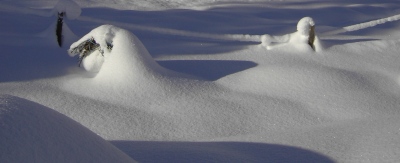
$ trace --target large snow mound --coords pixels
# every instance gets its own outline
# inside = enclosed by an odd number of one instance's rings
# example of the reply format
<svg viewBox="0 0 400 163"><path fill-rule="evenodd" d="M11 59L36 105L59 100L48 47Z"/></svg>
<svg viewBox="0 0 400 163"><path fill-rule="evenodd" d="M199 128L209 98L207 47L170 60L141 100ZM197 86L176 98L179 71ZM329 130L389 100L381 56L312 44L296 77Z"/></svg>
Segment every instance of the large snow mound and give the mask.
<svg viewBox="0 0 400 163"><path fill-rule="evenodd" d="M0 95L0 162L91 162L134 162L131 158L106 141L78 123L67 117L51 109L41 105L18 97L7 95Z"/></svg>
<svg viewBox="0 0 400 163"><path fill-rule="evenodd" d="M99 72L98 77L95 78L109 78L112 73L120 79L124 77L118 75L129 76L137 74L146 74L158 72L164 72L165 70L155 62L139 39L134 35L128 31L112 25L103 25L94 29L79 40L71 45L70 50L82 43L92 38L100 45L100 49L93 52L83 59L82 64L87 71L95 72ZM111 43L112 49L107 48ZM70 53L71 57L77 54Z"/></svg>
<svg viewBox="0 0 400 163"><path fill-rule="evenodd" d="M73 79L67 79L64 85L64 89L73 93L107 101L113 101L113 103L123 103L130 98L128 95L136 94L142 96L145 94L160 93L164 91L169 92L172 90L181 90L183 85L180 81L184 80L195 79L191 76L172 71L161 66L154 60L140 40L133 34L127 30L111 25L103 25L94 29L77 41L71 45L69 51L71 56L78 55L75 53L71 53L73 49L86 41L91 39L95 40L99 47L88 55L82 59L82 66L89 72L90 76L71 77ZM112 48L108 48L111 44Z"/></svg>

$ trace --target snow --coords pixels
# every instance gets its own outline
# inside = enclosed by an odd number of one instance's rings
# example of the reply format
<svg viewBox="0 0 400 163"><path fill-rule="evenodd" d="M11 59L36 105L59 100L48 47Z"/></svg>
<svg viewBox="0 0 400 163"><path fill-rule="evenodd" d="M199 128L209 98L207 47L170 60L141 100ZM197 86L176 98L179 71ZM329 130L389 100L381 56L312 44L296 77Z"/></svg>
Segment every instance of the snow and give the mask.
<svg viewBox="0 0 400 163"><path fill-rule="evenodd" d="M72 20L78 18L82 12L80 7L77 3L72 0L59 0L55 6L54 7L54 14L57 15L58 13L62 13L62 12L66 13L66 16L67 18Z"/></svg>
<svg viewBox="0 0 400 163"><path fill-rule="evenodd" d="M0 162L61 162L66 161L64 156L84 160L98 159L107 162L128 162L134 160L141 162L395 162L400 159L400 65L400 40L398 14L400 6L397 0L359 2L354 0L329 0L323 1L293 0L270 1L264 0L250 1L212 0L144 0L130 1L78 0L72 1L22 0L18 1L2 0L0 4L0 21L5 23L0 26L0 92L7 95L0 96L0 143L8 146L1 149ZM68 50L93 37L101 47L83 60L79 68L76 54L68 54ZM56 19L53 10L60 11L72 9L72 19L64 19L63 32L66 40L63 47L58 47L54 36ZM308 44L309 30L313 25L315 29L314 49ZM40 157L32 157L31 149L35 149ZM106 47L112 43L112 50Z"/></svg>
<svg viewBox="0 0 400 163"><path fill-rule="evenodd" d="M1 153L0 158L1 162L94 162L135 162L125 154L103 139L80 124L65 116L51 109L44 106L18 97L7 95L0 95L0 135Z"/></svg>
<svg viewBox="0 0 400 163"><path fill-rule="evenodd" d="M271 36L267 34L262 35L260 39L261 43L261 45L265 47L270 50L271 49L278 47L284 47L289 46L294 50L302 51L306 51L310 52L315 50L315 51L319 52L323 50L323 46L320 41L317 35L314 36L313 47L310 46L309 43L310 31L313 26L315 29L315 24L314 20L310 17L305 17L301 19L300 19L297 24L297 31L293 33L284 35L282 36Z"/></svg>
<svg viewBox="0 0 400 163"><path fill-rule="evenodd" d="M309 36L309 31L312 26L315 26L315 24L314 20L310 17L305 17L301 19L300 19L297 25L297 30L301 35L305 36Z"/></svg>

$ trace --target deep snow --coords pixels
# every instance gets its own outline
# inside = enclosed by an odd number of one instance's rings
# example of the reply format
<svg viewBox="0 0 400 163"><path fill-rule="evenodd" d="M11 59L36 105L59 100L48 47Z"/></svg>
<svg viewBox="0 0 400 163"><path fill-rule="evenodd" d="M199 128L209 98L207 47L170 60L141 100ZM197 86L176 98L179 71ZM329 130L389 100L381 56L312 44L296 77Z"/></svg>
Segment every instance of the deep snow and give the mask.
<svg viewBox="0 0 400 163"><path fill-rule="evenodd" d="M117 147L135 160L145 162L295 162L394 162L400 159L400 109L400 65L400 40L398 15L400 11L399 0L372 1L342 0L313 1L299 0L267 1L232 1L226 0L200 1L178 0L163 1L153 0L126 1L78 0L73 11L83 11L72 18L65 20L65 47L58 48L53 35L55 18L53 10L58 1L28 0L15 1L2 0L0 4L0 23L0 44L0 87L1 93L13 95L16 102L26 104L25 99L55 110L80 123ZM111 51L104 50L104 56L97 52L85 60L86 69L95 71L88 72L78 67L77 58L70 57L67 52L70 46L90 38L112 42L114 46ZM303 28L314 23L316 30L316 52L307 43ZM95 69L90 64L97 59L101 60ZM60 3L66 6L74 6L70 3ZM29 124L19 128L30 128ZM1 161L9 159L2 156Z"/></svg>
<svg viewBox="0 0 400 163"><path fill-rule="evenodd" d="M135 162L125 154L103 139L80 124L65 116L51 109L36 103L10 95L0 95L0 139L1 151L0 157L2 162L105 162Z"/></svg>

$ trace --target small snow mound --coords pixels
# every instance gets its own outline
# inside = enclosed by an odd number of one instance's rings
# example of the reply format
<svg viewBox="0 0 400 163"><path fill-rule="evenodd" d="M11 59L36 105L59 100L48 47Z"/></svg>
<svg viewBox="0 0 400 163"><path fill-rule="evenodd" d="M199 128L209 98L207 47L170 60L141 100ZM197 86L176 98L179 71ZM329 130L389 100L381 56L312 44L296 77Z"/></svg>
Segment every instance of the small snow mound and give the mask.
<svg viewBox="0 0 400 163"><path fill-rule="evenodd" d="M130 157L97 135L73 120L51 109L36 103L16 97L8 95L0 95L0 162L134 162Z"/></svg>
<svg viewBox="0 0 400 163"><path fill-rule="evenodd" d="M297 25L297 31L303 35L305 36L309 36L309 32L311 27L315 26L315 24L314 20L310 17L305 17L301 19L300 19Z"/></svg>
<svg viewBox="0 0 400 163"><path fill-rule="evenodd" d="M267 34L265 34L261 36L261 42L263 46L268 47L273 42L273 38L269 35Z"/></svg>
<svg viewBox="0 0 400 163"><path fill-rule="evenodd" d="M53 9L54 14L57 14L63 12L65 13L67 18L72 20L77 18L79 17L81 13L81 9L79 5L75 2L72 0L59 0L57 4L54 7L54 11Z"/></svg>
<svg viewBox="0 0 400 163"><path fill-rule="evenodd" d="M269 50L279 47L285 47L289 46L289 48L284 48L291 51L298 52L310 52L314 51L318 52L323 50L322 44L321 43L318 37L315 32L315 24L314 20L310 17L305 17L301 19L300 19L297 25L297 31L293 33L288 34L281 36L271 36L267 34L261 36L261 45L268 49Z"/></svg>

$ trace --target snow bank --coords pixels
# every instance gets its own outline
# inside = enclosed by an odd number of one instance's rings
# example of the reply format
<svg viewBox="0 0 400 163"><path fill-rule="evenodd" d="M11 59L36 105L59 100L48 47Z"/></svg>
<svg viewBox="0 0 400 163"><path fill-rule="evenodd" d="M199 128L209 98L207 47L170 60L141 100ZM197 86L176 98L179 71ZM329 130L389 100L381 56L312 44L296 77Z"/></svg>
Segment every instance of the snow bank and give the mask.
<svg viewBox="0 0 400 163"><path fill-rule="evenodd" d="M8 95L0 95L0 162L65 162L134 162L131 158L106 141L78 123L51 109L36 103L16 97Z"/></svg>

